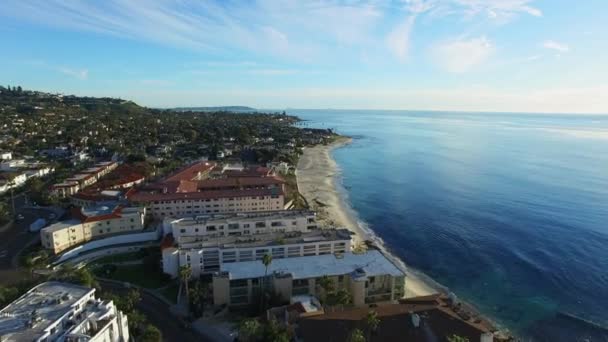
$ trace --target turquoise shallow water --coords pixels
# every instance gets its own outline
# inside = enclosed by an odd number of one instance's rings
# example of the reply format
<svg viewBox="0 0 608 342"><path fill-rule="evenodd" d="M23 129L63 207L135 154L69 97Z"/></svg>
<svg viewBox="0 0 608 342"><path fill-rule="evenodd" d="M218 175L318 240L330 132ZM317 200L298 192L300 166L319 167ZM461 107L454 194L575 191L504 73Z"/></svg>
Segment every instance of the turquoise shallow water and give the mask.
<svg viewBox="0 0 608 342"><path fill-rule="evenodd" d="M355 138L353 144L335 151L334 157L342 169L342 179L350 202L359 215L391 249L413 267L422 271L518 334L538 340L559 340L570 341L585 338L604 341L607 334L584 320L608 327L608 116L380 111L289 110L307 121L307 126L330 128Z"/></svg>

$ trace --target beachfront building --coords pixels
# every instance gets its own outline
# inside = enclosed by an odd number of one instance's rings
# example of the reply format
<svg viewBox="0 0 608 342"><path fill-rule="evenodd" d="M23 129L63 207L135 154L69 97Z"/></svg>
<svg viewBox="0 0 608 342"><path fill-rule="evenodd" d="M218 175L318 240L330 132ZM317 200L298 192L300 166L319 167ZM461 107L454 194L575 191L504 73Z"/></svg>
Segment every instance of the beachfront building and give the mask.
<svg viewBox="0 0 608 342"><path fill-rule="evenodd" d="M67 283L55 282L46 282L38 285L0 311L0 341L34 341L38 342L59 341L121 342L129 341L129 334L127 316L117 309L113 301L104 301L95 297L95 289Z"/></svg>
<svg viewBox="0 0 608 342"><path fill-rule="evenodd" d="M304 232L317 229L316 216L315 212L307 210L280 210L276 211L266 211L202 215L177 219L171 218L166 218L163 223L165 234L171 233L178 244L183 238L190 239L195 238L198 240L227 236L237 236L270 233L271 232L288 232L297 231Z"/></svg>
<svg viewBox="0 0 608 342"><path fill-rule="evenodd" d="M120 206L112 207L101 207L93 208L75 208L72 212L72 219L55 223L41 230L41 242L43 246L56 254L91 240L119 234L138 232L144 229L145 208L124 207Z"/></svg>
<svg viewBox="0 0 608 342"><path fill-rule="evenodd" d="M196 236L188 237L181 237L179 245L172 245L164 241L162 250L163 266L163 272L177 278L180 266L190 266L193 278L222 270L226 264L248 261L260 261L267 253L275 260L305 256L311 256L329 254L343 254L350 251L351 243L351 233L346 229L325 229L306 232L295 231L289 232L274 232L262 234L242 236L230 236L200 241Z"/></svg>
<svg viewBox="0 0 608 342"><path fill-rule="evenodd" d="M222 264L221 271L214 274L212 283L213 287L214 305L224 305L233 306L248 305L254 302L262 284L266 284L272 291L286 301L297 295L312 295L320 297L322 289L319 281L326 276L333 281L337 288L346 290L351 296L353 305L357 307L373 304L394 302L404 296L405 274L380 252L375 249L363 254L346 253L337 255L328 254L278 259L273 259L267 270L261 261L248 261Z"/></svg>
<svg viewBox="0 0 608 342"><path fill-rule="evenodd" d="M447 341L455 335L462 337L465 341L476 342L511 341L508 337L503 339L495 338L493 333L496 329L486 320L478 315L466 310L462 306L443 295L437 294L428 296L403 299L398 303L378 306L374 308L378 322L373 338L374 341L392 342L411 341ZM367 326L366 319L371 309L362 307L358 308L332 310L313 315L301 315L297 324L298 340L322 342L327 341L348 341L353 330Z"/></svg>
<svg viewBox="0 0 608 342"><path fill-rule="evenodd" d="M162 220L167 217L172 217L176 218L196 215L279 210L284 209L284 181L275 175L233 176L221 174L221 178L208 178L212 171L218 165L210 162L198 162L183 169L158 183L142 188L130 198L131 202L141 206L145 206L149 215L156 219Z"/></svg>

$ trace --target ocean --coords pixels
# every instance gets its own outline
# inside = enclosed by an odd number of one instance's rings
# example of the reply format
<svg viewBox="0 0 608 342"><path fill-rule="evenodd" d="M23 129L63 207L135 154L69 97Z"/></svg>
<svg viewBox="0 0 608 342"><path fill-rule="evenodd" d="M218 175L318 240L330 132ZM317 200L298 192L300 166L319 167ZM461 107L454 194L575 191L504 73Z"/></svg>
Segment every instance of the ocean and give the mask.
<svg viewBox="0 0 608 342"><path fill-rule="evenodd" d="M333 151L333 155L341 169L341 180L347 199L362 221L381 238L389 249L403 259L407 265L422 272L448 288L460 298L471 303L501 326L528 340L547 341L608 340L608 333L600 327L608 327L608 116L574 115L344 110L287 110L307 121L303 125L308 127L329 128L354 138L353 144Z"/></svg>

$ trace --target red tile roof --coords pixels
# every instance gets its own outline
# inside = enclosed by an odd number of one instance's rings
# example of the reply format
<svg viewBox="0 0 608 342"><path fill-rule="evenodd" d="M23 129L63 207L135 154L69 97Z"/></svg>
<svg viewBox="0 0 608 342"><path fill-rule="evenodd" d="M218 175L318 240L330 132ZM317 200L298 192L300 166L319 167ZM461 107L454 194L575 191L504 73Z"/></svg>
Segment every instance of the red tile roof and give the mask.
<svg viewBox="0 0 608 342"><path fill-rule="evenodd" d="M340 310L302 319L299 324L300 330L299 336L305 341L346 341L353 330L357 328L366 331L367 326L365 322L367 313L371 310L375 310L380 321L376 331L373 335L373 341L427 341L431 340L444 341L450 336L455 334L467 338L471 341L479 341L481 334L495 330L487 321L461 318L454 308L447 304L444 297L437 295L406 300L399 304L380 305L374 309L362 308ZM420 316L420 327L415 327L412 322L412 312Z"/></svg>
<svg viewBox="0 0 608 342"><path fill-rule="evenodd" d="M179 181L184 180L189 181L193 180L201 173L207 172L216 166L216 163L210 162L201 161L190 165L174 173L170 176L165 179L165 182L174 181Z"/></svg>

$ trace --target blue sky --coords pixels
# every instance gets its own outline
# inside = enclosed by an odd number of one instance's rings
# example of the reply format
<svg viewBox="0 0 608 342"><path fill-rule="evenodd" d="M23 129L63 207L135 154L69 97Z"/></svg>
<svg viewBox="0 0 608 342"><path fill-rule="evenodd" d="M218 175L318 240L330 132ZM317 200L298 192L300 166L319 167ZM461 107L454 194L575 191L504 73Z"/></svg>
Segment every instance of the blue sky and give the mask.
<svg viewBox="0 0 608 342"><path fill-rule="evenodd" d="M55 1L5 0L0 8L0 83L56 92L127 98L144 105L158 107L181 106L248 105L259 108L347 108L608 113L608 0L573 1L569 0L319 0L199 1L177 0L147 1Z"/></svg>

